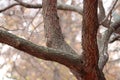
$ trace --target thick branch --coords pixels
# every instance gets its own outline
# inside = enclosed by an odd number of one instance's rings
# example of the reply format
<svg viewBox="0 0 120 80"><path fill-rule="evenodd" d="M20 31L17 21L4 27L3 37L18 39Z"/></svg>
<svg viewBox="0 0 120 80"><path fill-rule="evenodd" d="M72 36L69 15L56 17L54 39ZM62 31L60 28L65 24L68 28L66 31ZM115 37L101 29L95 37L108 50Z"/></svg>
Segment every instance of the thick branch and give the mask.
<svg viewBox="0 0 120 80"><path fill-rule="evenodd" d="M24 39L18 37L12 34L2 30L0 30L0 42L3 43L7 44L19 50L26 52L31 55L38 58L46 60L55 61L64 65L69 66L67 67L72 67L73 69L73 66L80 65L81 62L79 61L81 61L79 57L80 56L69 54L69 53L54 49L45 47L39 46L31 42Z"/></svg>

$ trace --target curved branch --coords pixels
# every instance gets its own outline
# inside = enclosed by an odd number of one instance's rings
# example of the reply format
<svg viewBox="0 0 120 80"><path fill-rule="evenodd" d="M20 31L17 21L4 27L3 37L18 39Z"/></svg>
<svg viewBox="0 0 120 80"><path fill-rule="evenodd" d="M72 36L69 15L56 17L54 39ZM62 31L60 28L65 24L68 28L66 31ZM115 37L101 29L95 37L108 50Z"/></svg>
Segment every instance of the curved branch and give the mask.
<svg viewBox="0 0 120 80"><path fill-rule="evenodd" d="M109 23L110 21L108 19L109 15L111 15L112 11L114 8L118 0L114 1L113 5L110 10L107 16L105 15L105 11L103 5L102 0L99 0L99 8L100 10L99 21L101 21L100 24L102 23L104 26L108 26L109 27L107 31L106 31L104 35L101 39L100 38L98 42L99 52L99 62L98 66L99 64L99 69L103 70L104 67L108 60L108 56L109 57L107 52L108 48L107 50L108 46L108 42L110 37L113 32L117 30L120 26L119 22L120 22L119 20L113 23L112 21L110 26Z"/></svg>
<svg viewBox="0 0 120 80"><path fill-rule="evenodd" d="M73 11L79 13L79 14L83 15L83 9L81 7L69 5L63 4L58 4L57 7L59 10L64 10ZM40 4L31 4L25 3L19 0L14 0L16 1L21 5L28 8L42 8L42 5ZM107 20L101 24L103 25L103 26L108 28L109 26L108 27L109 23L108 24L109 20ZM101 2L99 0L100 5L99 3L99 8L101 8L100 12L102 10L103 10L103 7ZM118 28L115 32L119 34L120 34L120 28ZM103 18L103 15L101 20L105 17L105 13ZM115 23L117 22L115 22L113 23L112 21L111 25ZM103 12L104 12L105 11L103 11ZM100 15L100 17L101 17L101 16Z"/></svg>
<svg viewBox="0 0 120 80"><path fill-rule="evenodd" d="M102 71L104 67L104 66L108 60L108 56L109 57L107 52L108 48L109 39L112 33L117 30L120 26L120 20L117 21L109 26L111 27L109 28L108 29L105 33L99 44L100 51L99 49L100 53L99 67Z"/></svg>
<svg viewBox="0 0 120 80"><path fill-rule="evenodd" d="M120 36L116 36L112 38L109 42L110 43L114 43L112 42L119 41L120 40Z"/></svg>
<svg viewBox="0 0 120 80"><path fill-rule="evenodd" d="M2 9L0 9L0 12L6 11L8 9L13 7L17 5L19 5L23 6L27 8L42 8L42 4L33 4L25 3L19 0L14 0L19 3L15 3L6 7ZM81 7L77 7L72 5L60 4L58 4L57 7L58 9L63 10L74 11L82 15L83 13L83 11Z"/></svg>
<svg viewBox="0 0 120 80"><path fill-rule="evenodd" d="M66 10L73 11L77 12L82 15L83 13L83 11L81 7L79 7L71 5L67 5L62 3L63 4L58 3L60 4L57 4L57 8L61 10ZM19 0L14 0L17 2L21 5L28 8L42 8L42 4L31 4L25 3Z"/></svg>
<svg viewBox="0 0 120 80"><path fill-rule="evenodd" d="M22 2L19 0L14 0L18 2L18 3L13 4L9 6L2 9L0 9L0 12L2 12L17 5L21 5L27 8L42 8L42 4L30 4ZM78 13L82 15L83 15L83 9L82 8L77 6L78 7L75 6L63 4L58 4L57 7L59 10L64 10L73 11ZM109 21L108 20L102 23L103 26L108 28L109 27L108 24ZM119 34L120 34L120 28L118 28L115 32ZM111 24L113 24L112 22Z"/></svg>
<svg viewBox="0 0 120 80"><path fill-rule="evenodd" d="M17 5L19 5L19 3L15 3L13 4L12 4L2 9L0 9L0 13L5 11Z"/></svg>
<svg viewBox="0 0 120 80"><path fill-rule="evenodd" d="M69 67L75 68L76 65L80 65L78 66L82 65L79 63L81 63L80 56L67 53L68 52L64 52L60 50L49 48L41 46L39 46L31 42L21 38L17 37L17 36L7 32L7 31L0 30L0 43L4 43L9 45L17 49L28 53L28 54L38 58L46 60L53 61L60 63Z"/></svg>

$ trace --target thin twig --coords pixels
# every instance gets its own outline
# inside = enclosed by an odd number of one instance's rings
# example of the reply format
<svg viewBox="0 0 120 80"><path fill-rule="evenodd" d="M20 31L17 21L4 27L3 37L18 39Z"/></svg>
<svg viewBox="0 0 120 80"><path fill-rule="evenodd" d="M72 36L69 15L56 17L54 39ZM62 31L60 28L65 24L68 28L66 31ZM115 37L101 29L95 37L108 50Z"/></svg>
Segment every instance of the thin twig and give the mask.
<svg viewBox="0 0 120 80"><path fill-rule="evenodd" d="M102 24L109 18L110 14L111 15L114 8L118 1L118 0L114 1L113 0L113 5L110 10L106 17L99 23Z"/></svg>
<svg viewBox="0 0 120 80"><path fill-rule="evenodd" d="M6 28L2 26L0 26L0 28L5 30L8 31L13 31L24 30L22 29L18 29L20 28L9 30L11 29Z"/></svg>
<svg viewBox="0 0 120 80"><path fill-rule="evenodd" d="M28 38L29 41L33 33L43 22L43 21L39 23L34 29L31 33Z"/></svg>
<svg viewBox="0 0 120 80"><path fill-rule="evenodd" d="M13 4L12 4L2 9L0 9L0 13L5 11L17 5L21 5L19 3L15 3Z"/></svg>

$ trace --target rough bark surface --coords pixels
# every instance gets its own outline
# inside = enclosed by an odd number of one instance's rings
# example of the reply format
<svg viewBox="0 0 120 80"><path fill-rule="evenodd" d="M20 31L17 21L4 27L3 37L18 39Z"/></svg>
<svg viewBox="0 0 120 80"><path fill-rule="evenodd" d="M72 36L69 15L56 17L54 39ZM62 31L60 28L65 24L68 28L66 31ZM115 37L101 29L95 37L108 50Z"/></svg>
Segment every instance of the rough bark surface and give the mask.
<svg viewBox="0 0 120 80"><path fill-rule="evenodd" d="M97 10L98 0L84 0L84 4L83 17L83 21L82 36L82 40L83 52L85 59L85 64L84 69L86 73L83 77L83 80L101 80L101 76L100 76L102 72L101 73L98 67L99 53L97 43L97 31L99 27L97 14ZM102 80L104 80L103 78Z"/></svg>
<svg viewBox="0 0 120 80"><path fill-rule="evenodd" d="M23 2L20 0L14 0L19 3L15 3L8 6L2 9L0 9L0 12L3 12L13 7L18 5L23 6L27 8L34 8L34 9L38 8L42 8L42 4L31 4ZM58 4L57 7L59 10L63 10L72 11L79 13L81 15L83 15L83 11L81 7L70 5L62 4ZM102 25L107 28L109 28L108 24L109 26L108 22L110 21L108 20L104 22L103 23ZM99 18L101 18L98 20L103 20L101 19L105 18L105 15L104 16L103 14L105 14L104 11L102 11L103 13L101 14L103 15L100 14ZM119 34L120 34L120 28L118 28L115 32ZM98 3L101 3L101 0L99 0L100 2ZM102 7L98 8L101 9L102 9ZM120 23L120 20L118 20L119 21ZM114 23L116 23L115 21ZM101 13L101 10L100 12ZM112 22L111 23L112 25Z"/></svg>
<svg viewBox="0 0 120 80"><path fill-rule="evenodd" d="M60 50L56 49L49 48L37 45L27 40L17 37L17 36L2 30L0 30L0 42L3 43L7 44L17 49L28 53L28 54L38 58L51 61L55 61L57 62L65 65L72 68L71 64L75 66L75 65L79 63L80 59L79 60L79 56L71 54L68 53Z"/></svg>
<svg viewBox="0 0 120 80"><path fill-rule="evenodd" d="M56 49L60 49L64 51L67 51L73 54L77 54L76 53L64 40L64 39L61 29L59 22L59 18L57 14L57 0L43 0L43 12L44 22L45 36L47 41L46 45L49 47L55 48Z"/></svg>
<svg viewBox="0 0 120 80"><path fill-rule="evenodd" d="M77 53L65 42L61 29L59 22L59 18L57 14L57 0L43 0L43 14L44 22L45 36L47 40L46 46L47 45L49 47L55 48L56 49L60 49L66 52L69 52L69 54L77 55ZM77 72L73 70L81 69L81 66L77 66L77 65L73 67L75 68L71 68L69 67L74 75L80 80L81 78L78 72ZM70 65L73 66L73 64ZM77 64L79 65L79 63Z"/></svg>
<svg viewBox="0 0 120 80"><path fill-rule="evenodd" d="M84 0L83 23L82 37L83 43L82 42L83 48L83 54L84 59L79 57L73 49L66 43L62 34L61 28L59 22L59 18L57 14L57 0L43 0L43 15L44 21L45 27L44 25L45 30L45 34L47 42L47 46L50 47L54 48L56 49L47 48L40 46L36 45L31 42L20 38L5 31L0 30L0 42L3 43L7 44L22 51L24 51L36 57L47 60L54 61L58 62L69 67L78 80L105 80L105 79L102 72L98 67L98 63L99 55L97 43L97 32L99 24L98 23L97 12L97 8L98 0ZM114 25L110 25L112 26L116 29L120 26L119 21L118 23ZM63 51L60 51L61 49ZM32 5L31 7L33 7ZM58 50L59 48L60 50Z"/></svg>

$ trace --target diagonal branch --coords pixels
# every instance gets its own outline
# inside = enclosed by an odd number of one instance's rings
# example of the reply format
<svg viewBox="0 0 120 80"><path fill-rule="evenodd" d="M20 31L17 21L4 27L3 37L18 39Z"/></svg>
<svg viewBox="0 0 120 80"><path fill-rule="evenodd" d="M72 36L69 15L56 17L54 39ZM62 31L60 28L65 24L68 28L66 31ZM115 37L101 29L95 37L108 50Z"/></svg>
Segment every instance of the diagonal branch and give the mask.
<svg viewBox="0 0 120 80"><path fill-rule="evenodd" d="M118 1L118 0L114 1L113 0L113 4L109 12L105 18L99 23L102 24L106 21L107 21L110 15L111 15L114 8Z"/></svg>
<svg viewBox="0 0 120 80"><path fill-rule="evenodd" d="M116 36L112 38L109 42L110 43L114 43L112 42L119 41L120 40L120 36Z"/></svg>
<svg viewBox="0 0 120 80"><path fill-rule="evenodd" d="M120 21L117 21L114 23L112 22L110 26L109 22L111 22L109 19L108 21L108 17L111 15L114 8L118 0L114 1L114 2L107 16L105 16L105 11L103 5L102 0L99 0L99 8L100 10L99 21L101 21L100 24L102 24L107 23L108 28L109 26L108 30L107 30L101 40L100 38L98 41L99 53L99 62L98 66L99 64L99 69L103 70L103 69L105 65L108 60L108 56L109 57L107 52L108 48L108 42L110 37L113 32L117 30L118 27L120 27L120 24L119 23Z"/></svg>
<svg viewBox="0 0 120 80"><path fill-rule="evenodd" d="M2 9L0 9L0 12L6 11L8 9L13 7L17 5L19 5L23 6L27 8L42 8L42 4L31 4L25 3L19 0L14 0L18 2L19 3L15 3L6 7ZM63 4L58 4L57 7L59 10L64 10L73 11L78 13L82 15L83 15L83 9L82 8L77 6L78 7L75 6ZM108 24L109 20L106 21L102 23L103 26L108 28L109 27ZM120 34L120 28L118 28L115 32L119 34ZM98 17L101 18L101 17L102 16ZM103 18L105 18L104 16ZM111 24L113 24L112 22ZM115 21L115 23L116 23L116 22Z"/></svg>
<svg viewBox="0 0 120 80"><path fill-rule="evenodd" d="M28 53L28 54L38 58L46 60L53 61L60 63L69 67L75 68L74 67L77 65L81 66L80 65L81 61L78 55L69 54L69 53L61 51L61 50L54 49L41 46L39 46L31 42L21 38L17 37L17 36L2 30L0 30L0 43L4 43L9 45L17 49Z"/></svg>
<svg viewBox="0 0 120 80"><path fill-rule="evenodd" d="M19 3L15 3L13 4L12 4L2 9L0 9L0 13L5 11L17 5L19 5Z"/></svg>
<svg viewBox="0 0 120 80"><path fill-rule="evenodd" d="M102 70L104 67L104 66L108 60L108 52L107 54L108 47L109 39L112 33L117 30L120 26L120 21L119 20L117 21L109 26L111 27L107 29L109 30L105 31L105 33L99 44L99 48L101 49L99 49L100 53L99 68Z"/></svg>

